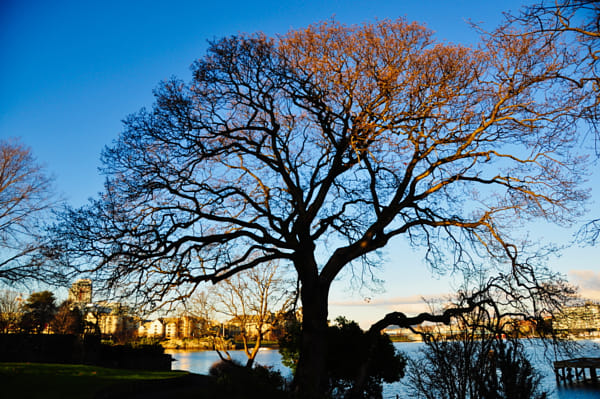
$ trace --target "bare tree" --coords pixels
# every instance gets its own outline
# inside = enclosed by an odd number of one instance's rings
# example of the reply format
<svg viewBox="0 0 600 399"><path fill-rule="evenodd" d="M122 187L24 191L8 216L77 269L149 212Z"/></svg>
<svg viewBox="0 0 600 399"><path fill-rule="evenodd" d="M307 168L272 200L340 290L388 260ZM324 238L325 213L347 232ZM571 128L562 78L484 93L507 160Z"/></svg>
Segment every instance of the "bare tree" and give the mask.
<svg viewBox="0 0 600 399"><path fill-rule="evenodd" d="M45 247L42 238L41 223L45 212L49 210L53 204L51 180L36 161L29 149L16 140L0 140L0 281L10 285L21 283L27 280L43 278L43 258L40 251Z"/></svg>
<svg viewBox="0 0 600 399"><path fill-rule="evenodd" d="M22 306L23 299L19 293L11 290L2 290L0 293L0 333L6 333L13 332L18 330L21 317L23 311Z"/></svg>
<svg viewBox="0 0 600 399"><path fill-rule="evenodd" d="M128 117L119 140L102 154L107 178L104 194L85 208L67 211L54 232L72 264L113 286L151 302L187 296L204 281L225 281L239 273L275 261L294 267L300 284L303 315L301 352L294 384L301 395L309 398L327 391L325 363L329 289L341 271L354 267L367 269L380 260L378 251L402 237L413 245L427 248L426 259L434 269L476 274L480 263L517 277L523 270L515 227L534 219L568 224L588 195L577 187L581 177L576 118L589 93L588 86L574 86L559 77L573 66L560 43L540 37L495 33L482 39L478 49L434 41L432 33L420 25L400 20L346 27L335 22L320 23L273 39L260 34L226 38L212 43L206 56L195 63L190 84L172 78L156 89L156 106Z"/></svg>
<svg viewBox="0 0 600 399"><path fill-rule="evenodd" d="M78 335L84 333L84 320L82 312L77 306L68 300L61 303L57 309L53 319L50 322L50 327L54 334L71 334Z"/></svg>
<svg viewBox="0 0 600 399"><path fill-rule="evenodd" d="M189 299L184 302L184 314L192 316L199 319L201 334L207 334L214 320L214 306L212 302L212 290L202 290L194 293Z"/></svg>
<svg viewBox="0 0 600 399"><path fill-rule="evenodd" d="M211 293L211 297L215 310L228 318L239 330L239 336L242 340L247 360L246 367L252 367L265 337L274 327L276 312L287 303L290 296L289 284L283 277L276 264L269 263L237 274L219 283Z"/></svg>
<svg viewBox="0 0 600 399"><path fill-rule="evenodd" d="M479 398L544 399L548 396L542 389L540 382L541 377L532 366L530 361L524 352L523 341L519 339L514 330L498 329L498 325L504 321L493 318L486 307L478 307L472 311L459 315L449 329L426 334L425 345L417 359L412 359L408 374L408 385L416 398L432 399L439 398L474 399ZM503 332L508 334L505 339Z"/></svg>
<svg viewBox="0 0 600 399"><path fill-rule="evenodd" d="M528 28L524 31L529 34L535 33L550 34L561 36L565 40L569 40L569 45L574 46L573 50L579 51L582 47L585 51L578 54L582 60L586 60L589 66L595 67L600 59L600 45L597 40L600 36L600 6L597 1L591 0L542 0L523 7L518 14L507 14L509 23L523 24ZM598 71L594 68L589 68L582 71L589 74L588 79L592 79L598 82Z"/></svg>
<svg viewBox="0 0 600 399"><path fill-rule="evenodd" d="M594 0L542 0L533 4L524 6L519 13L507 15L508 23L521 27L523 34L545 36L547 40L562 41L566 43L574 66L562 78L576 87L589 86L590 94L585 102L585 106L580 108L581 120L586 122L595 138L595 151L597 158L600 154L600 127L599 123L600 115L600 3ZM578 233L578 239L593 245L597 242L600 232L600 219L595 218L584 225Z"/></svg>

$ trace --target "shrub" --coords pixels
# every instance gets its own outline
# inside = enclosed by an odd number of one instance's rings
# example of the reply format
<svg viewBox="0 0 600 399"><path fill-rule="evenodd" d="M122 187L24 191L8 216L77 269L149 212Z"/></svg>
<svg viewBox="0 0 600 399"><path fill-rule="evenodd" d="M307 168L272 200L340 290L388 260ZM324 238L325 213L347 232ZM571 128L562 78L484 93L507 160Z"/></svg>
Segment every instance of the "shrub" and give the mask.
<svg viewBox="0 0 600 399"><path fill-rule="evenodd" d="M288 397L286 390L286 381L278 371L273 370L269 367L258 365L252 368L242 366L240 363L229 360L224 360L214 363L209 370L209 374L215 378L217 383L228 397L234 399L238 398L259 397L263 399L283 399Z"/></svg>
<svg viewBox="0 0 600 399"><path fill-rule="evenodd" d="M333 397L346 397L353 389L360 390L359 394L365 397L374 398L381 397L383 383L391 383L400 380L404 375L404 370L407 360L403 354L396 352L394 346L387 335L378 335L375 344L374 354L368 353L373 343L369 334L361 330L358 324L343 317L338 317L335 324L328 328L327 338L328 352L326 356L329 385L329 395ZM301 329L299 323L290 323L285 334L281 337L279 341L283 364L291 368L294 373L299 356ZM374 356L369 363L370 365L366 371L367 377L364 386L356 387L357 373L361 366L369 361L369 356Z"/></svg>

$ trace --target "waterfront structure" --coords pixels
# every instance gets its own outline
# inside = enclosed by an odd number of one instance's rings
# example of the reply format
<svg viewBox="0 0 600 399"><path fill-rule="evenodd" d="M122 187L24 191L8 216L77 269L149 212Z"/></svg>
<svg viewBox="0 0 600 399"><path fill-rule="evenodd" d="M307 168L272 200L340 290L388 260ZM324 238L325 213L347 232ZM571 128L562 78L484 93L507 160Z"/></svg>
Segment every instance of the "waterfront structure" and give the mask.
<svg viewBox="0 0 600 399"><path fill-rule="evenodd" d="M598 381L598 374L597 370L600 369L600 358L578 358L574 359L564 360L554 362L554 370L557 384L562 383L569 384L577 381L597 383ZM588 373L585 372L587 368Z"/></svg>
<svg viewBox="0 0 600 399"><path fill-rule="evenodd" d="M390 336L391 340L407 341L411 342L416 341L422 341L422 336L419 334L411 331L407 329L398 327L398 326L393 325L385 328L382 332Z"/></svg>

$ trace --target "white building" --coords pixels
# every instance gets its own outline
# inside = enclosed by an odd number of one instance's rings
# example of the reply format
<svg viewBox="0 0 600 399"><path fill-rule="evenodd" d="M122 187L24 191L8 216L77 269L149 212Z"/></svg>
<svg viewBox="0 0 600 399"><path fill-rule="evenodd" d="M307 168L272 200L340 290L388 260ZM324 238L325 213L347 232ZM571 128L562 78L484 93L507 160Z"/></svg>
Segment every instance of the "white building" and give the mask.
<svg viewBox="0 0 600 399"><path fill-rule="evenodd" d="M141 323L138 329L138 337L148 337L174 339L194 338L200 336L201 331L207 327L210 323L200 318L189 316L180 316L182 317L161 318Z"/></svg>
<svg viewBox="0 0 600 399"><path fill-rule="evenodd" d="M142 323L138 329L138 336L155 337L163 337L165 332L164 324L161 319L156 319L148 322Z"/></svg>

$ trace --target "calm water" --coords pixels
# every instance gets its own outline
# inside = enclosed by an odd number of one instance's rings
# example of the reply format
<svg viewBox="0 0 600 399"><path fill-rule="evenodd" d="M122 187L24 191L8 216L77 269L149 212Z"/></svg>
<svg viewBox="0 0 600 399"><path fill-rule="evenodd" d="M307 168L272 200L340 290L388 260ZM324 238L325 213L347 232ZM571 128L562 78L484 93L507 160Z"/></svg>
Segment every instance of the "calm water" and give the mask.
<svg viewBox="0 0 600 399"><path fill-rule="evenodd" d="M536 344L530 344L527 349L532 356L532 360L538 370L544 377L542 382L544 389L550 392L549 399L600 399L600 391L598 387L582 386L573 387L557 386L551 364L542 356L540 348L536 348ZM165 352L172 354L175 360L173 370L186 370L194 373L207 374L211 365L220 359L215 351L182 351L170 350ZM291 376L290 371L281 364L281 356L277 350L261 349L257 357L256 362L263 365L270 366L278 370L285 376ZM406 388L401 381L394 384L386 384L384 388L384 399L395 399L397 394L400 398L408 398ZM403 352L412 357L418 355L419 349L423 347L423 343L394 343L396 349ZM580 356L600 357L600 353L597 348L592 342L584 342L584 351ZM242 351L230 351L232 357L244 362L246 358Z"/></svg>

